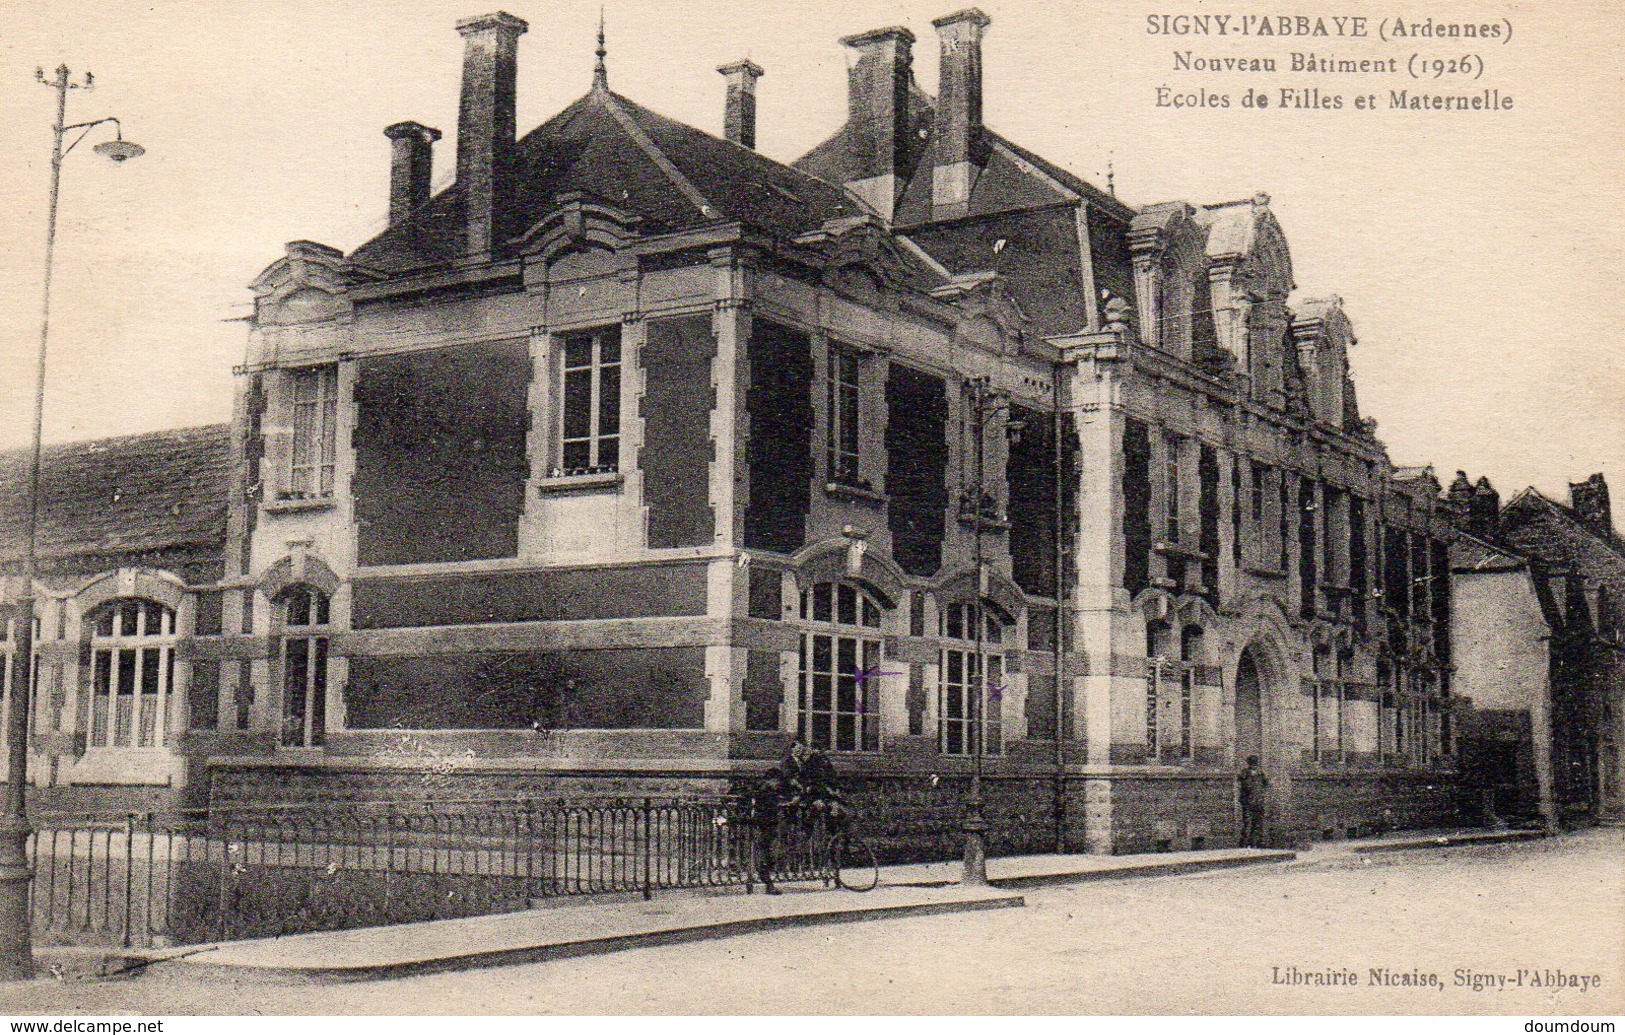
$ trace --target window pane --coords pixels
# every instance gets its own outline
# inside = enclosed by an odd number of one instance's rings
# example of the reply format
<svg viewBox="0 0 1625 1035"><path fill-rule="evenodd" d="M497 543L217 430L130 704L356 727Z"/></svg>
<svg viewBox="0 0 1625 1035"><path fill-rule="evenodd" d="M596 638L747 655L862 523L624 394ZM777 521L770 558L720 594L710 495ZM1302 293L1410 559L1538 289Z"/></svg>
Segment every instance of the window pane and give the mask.
<svg viewBox="0 0 1625 1035"><path fill-rule="evenodd" d="M590 335L572 335L564 338L564 364L566 369L585 367L591 366L592 339Z"/></svg>
<svg viewBox="0 0 1625 1035"><path fill-rule="evenodd" d="M597 466L600 471L611 472L618 470L619 463L618 439L613 438L600 439L599 454Z"/></svg>
<svg viewBox="0 0 1625 1035"><path fill-rule="evenodd" d="M137 636L139 617L139 608L134 601L120 601L118 605L119 625L119 635L126 636Z"/></svg>
<svg viewBox="0 0 1625 1035"><path fill-rule="evenodd" d="M832 612L831 603L834 590L834 585L830 583L816 585L812 591L813 599L813 621L828 622L832 620Z"/></svg>
<svg viewBox="0 0 1625 1035"><path fill-rule="evenodd" d="M619 426L620 402L620 370L618 366L611 366L603 369L601 374L599 434L606 436L618 434Z"/></svg>
<svg viewBox="0 0 1625 1035"><path fill-rule="evenodd" d="M813 667L814 671L826 673L832 671L832 639L827 636L814 636L813 641Z"/></svg>
<svg viewBox="0 0 1625 1035"><path fill-rule="evenodd" d="M857 625L857 593L853 587L842 584L837 586L837 615L836 619L839 624L852 625Z"/></svg>
<svg viewBox="0 0 1625 1035"><path fill-rule="evenodd" d="M572 371L566 374L564 384L563 432L567 439L583 438L590 434L592 374L590 369Z"/></svg>

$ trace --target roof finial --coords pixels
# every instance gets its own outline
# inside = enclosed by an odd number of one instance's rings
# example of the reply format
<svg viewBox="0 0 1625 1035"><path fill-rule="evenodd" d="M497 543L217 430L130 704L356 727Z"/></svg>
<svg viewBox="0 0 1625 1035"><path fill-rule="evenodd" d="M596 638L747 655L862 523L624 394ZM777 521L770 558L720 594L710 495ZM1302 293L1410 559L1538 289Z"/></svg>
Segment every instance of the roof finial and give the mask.
<svg viewBox="0 0 1625 1035"><path fill-rule="evenodd" d="M1115 198L1115 185L1114 156L1109 152L1108 162L1107 179L1108 191L1111 196Z"/></svg>
<svg viewBox="0 0 1625 1035"><path fill-rule="evenodd" d="M605 42L605 28L604 9L601 5L597 36L596 61L594 71L593 85L595 89L608 90L606 60L605 59L607 52Z"/></svg>

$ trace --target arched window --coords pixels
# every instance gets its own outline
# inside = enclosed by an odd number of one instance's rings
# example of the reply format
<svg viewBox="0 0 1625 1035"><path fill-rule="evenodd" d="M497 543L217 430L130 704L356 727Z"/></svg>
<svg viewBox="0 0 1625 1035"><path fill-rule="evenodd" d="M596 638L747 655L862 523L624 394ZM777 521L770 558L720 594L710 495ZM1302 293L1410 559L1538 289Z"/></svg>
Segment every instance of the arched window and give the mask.
<svg viewBox="0 0 1625 1035"><path fill-rule="evenodd" d="M1194 708L1198 675L1205 658L1204 645L1204 632L1200 626L1191 625L1183 628L1181 632L1179 707L1179 757L1187 759L1193 757Z"/></svg>
<svg viewBox="0 0 1625 1035"><path fill-rule="evenodd" d="M281 644L282 720L281 745L288 747L311 747L323 745L325 736L325 709L327 685L328 628L330 617L329 597L314 588L300 585L289 588L278 598L283 635Z"/></svg>
<svg viewBox="0 0 1625 1035"><path fill-rule="evenodd" d="M155 601L138 598L120 598L104 604L91 613L92 688L89 747L159 747L165 742L168 701L172 686L175 639L175 612Z"/></svg>
<svg viewBox="0 0 1625 1035"><path fill-rule="evenodd" d="M831 751L878 751L879 716L878 683L882 661L881 606L858 587L842 582L816 583L803 594L801 617L807 628L802 637L802 658L799 697L799 727L802 737L814 748Z"/></svg>
<svg viewBox="0 0 1625 1035"><path fill-rule="evenodd" d="M1147 665L1145 711L1145 734L1147 761L1156 761L1162 747L1159 716L1164 685L1173 675L1173 666L1168 654L1171 628L1159 619L1146 623L1146 647Z"/></svg>
<svg viewBox="0 0 1625 1035"><path fill-rule="evenodd" d="M944 754L973 755L978 752L978 730L980 726L980 749L983 754L999 754L1002 750L1002 706L1005 665L1002 649L1006 624L996 609L971 602L952 602L942 609L940 635L955 642L941 650L938 705L939 727L939 748ZM978 621L982 624L980 650L977 646ZM986 679L981 678L985 667Z"/></svg>

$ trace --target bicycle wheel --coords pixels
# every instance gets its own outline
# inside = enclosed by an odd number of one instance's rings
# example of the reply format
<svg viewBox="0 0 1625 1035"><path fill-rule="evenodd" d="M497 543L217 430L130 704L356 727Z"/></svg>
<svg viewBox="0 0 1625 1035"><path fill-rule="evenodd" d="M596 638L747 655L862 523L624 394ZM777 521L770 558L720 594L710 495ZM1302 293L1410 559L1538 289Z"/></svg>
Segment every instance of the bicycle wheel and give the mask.
<svg viewBox="0 0 1625 1035"><path fill-rule="evenodd" d="M867 841L860 839L841 838L836 853L834 873L837 885L852 892L868 892L879 884L879 869L875 853Z"/></svg>

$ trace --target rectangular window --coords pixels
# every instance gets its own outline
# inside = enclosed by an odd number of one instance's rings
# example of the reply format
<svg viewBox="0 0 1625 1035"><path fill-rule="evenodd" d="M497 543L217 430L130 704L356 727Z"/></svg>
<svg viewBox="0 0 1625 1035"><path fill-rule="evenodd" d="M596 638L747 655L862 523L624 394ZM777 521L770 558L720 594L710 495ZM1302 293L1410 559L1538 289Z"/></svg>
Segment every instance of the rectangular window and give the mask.
<svg viewBox="0 0 1625 1035"><path fill-rule="evenodd" d="M559 431L560 453L557 474L568 476L617 472L619 468L621 369L621 330L618 324L594 330L563 335L559 391Z"/></svg>
<svg viewBox="0 0 1625 1035"><path fill-rule="evenodd" d="M89 737L91 747L158 747L166 744L165 722L173 676L175 636L174 613L156 602L125 597L107 605L93 618L92 648L92 694Z"/></svg>
<svg viewBox="0 0 1625 1035"><path fill-rule="evenodd" d="M828 476L830 481L852 485L860 484L860 354L854 350L840 345L830 345L828 375L828 422L827 445Z"/></svg>
<svg viewBox="0 0 1625 1035"><path fill-rule="evenodd" d="M1145 725L1147 760L1156 761L1160 752L1159 723L1159 711L1164 672L1168 662L1162 653L1165 626L1151 625L1147 627L1146 645L1147 665L1145 711Z"/></svg>
<svg viewBox="0 0 1625 1035"><path fill-rule="evenodd" d="M319 499L333 496L335 480L337 405L337 365L322 366L288 371L292 443L286 484L281 494L284 499Z"/></svg>
<svg viewBox="0 0 1625 1035"><path fill-rule="evenodd" d="M1164 485L1165 541L1176 546L1180 541L1180 440L1177 436L1169 435L1164 438Z"/></svg>
<svg viewBox="0 0 1625 1035"><path fill-rule="evenodd" d="M1294 489L1294 476L1282 470L1278 475L1279 492L1278 521L1278 537L1275 541L1278 551L1278 559L1277 570L1284 575L1290 574L1290 542Z"/></svg>
<svg viewBox="0 0 1625 1035"><path fill-rule="evenodd" d="M1311 701L1311 757L1318 762L1321 757L1322 736L1321 687L1318 681L1310 681L1307 687Z"/></svg>
<svg viewBox="0 0 1625 1035"><path fill-rule="evenodd" d="M1179 756L1188 760L1193 754L1194 698L1199 664L1202 657L1202 634L1198 630L1188 627L1182 633L1179 698Z"/></svg>
<svg viewBox="0 0 1625 1035"><path fill-rule="evenodd" d="M941 695L939 701L939 747L944 754L973 755L977 750L976 740L977 716L981 717L981 727L985 737L982 748L984 754L998 755L1002 748L1002 727L1001 718L1004 675L1004 660L1001 654L982 652L988 670L985 686L980 678L980 666L976 652L952 647L941 652Z"/></svg>
<svg viewBox="0 0 1625 1035"><path fill-rule="evenodd" d="M875 678L881 669L881 640L873 636L818 633L801 636L801 736L820 751L877 751L879 747L879 684Z"/></svg>

